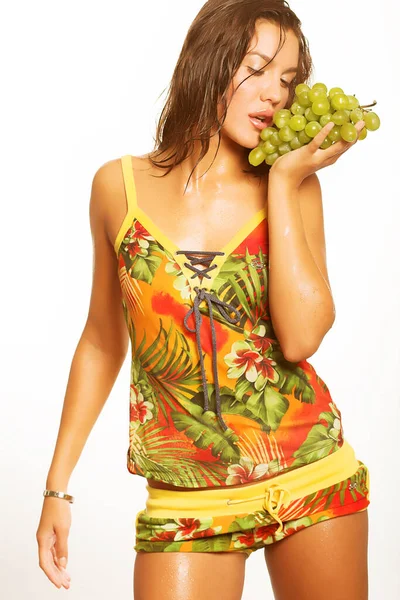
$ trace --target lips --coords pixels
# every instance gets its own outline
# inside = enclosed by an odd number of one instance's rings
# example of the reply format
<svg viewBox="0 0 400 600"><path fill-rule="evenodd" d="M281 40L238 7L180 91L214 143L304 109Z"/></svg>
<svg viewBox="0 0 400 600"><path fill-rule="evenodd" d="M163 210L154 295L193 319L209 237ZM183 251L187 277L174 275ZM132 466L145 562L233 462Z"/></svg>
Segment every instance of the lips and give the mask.
<svg viewBox="0 0 400 600"><path fill-rule="evenodd" d="M252 124L259 130L261 130L271 125L272 121L272 117L269 118L264 121L262 121L256 118L250 116L249 118Z"/></svg>
<svg viewBox="0 0 400 600"><path fill-rule="evenodd" d="M249 114L249 117L251 121L257 129L262 129L271 125L273 121L273 114L274 114L273 110L269 109L270 110L264 110ZM265 119L263 120L257 119L257 117L261 117Z"/></svg>

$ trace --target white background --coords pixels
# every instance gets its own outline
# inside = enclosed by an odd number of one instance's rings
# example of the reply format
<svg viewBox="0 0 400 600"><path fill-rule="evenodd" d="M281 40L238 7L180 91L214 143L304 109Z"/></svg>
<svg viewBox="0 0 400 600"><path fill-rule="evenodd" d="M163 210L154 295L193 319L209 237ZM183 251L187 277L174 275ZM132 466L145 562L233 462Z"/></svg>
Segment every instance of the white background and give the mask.
<svg viewBox="0 0 400 600"><path fill-rule="evenodd" d="M88 212L92 176L103 163L127 153L138 155L150 152L165 94L156 100L167 86L189 26L203 4L201 0L105 1L88 0L16 2L1 6L0 25L1 73L1 252L3 279L1 298L1 507L0 575L2 596L8 600L49 599L65 594L76 600L131 599L135 515L145 504L145 479L128 473L125 460L128 441L129 363L127 359L71 478L68 491L77 497L72 509L68 570L72 577L71 590L58 590L39 568L35 535L43 502L42 494L55 443L71 360L87 316L91 284L92 248ZM342 413L345 436L370 469L371 485L369 565L371 600L394 600L399 597L399 537L398 492L400 330L398 136L395 122L399 90L399 42L395 0L376 2L293 0L289 5L300 16L315 64L313 82L322 81L329 87L339 85L366 105L376 99L382 127L349 151L334 165L318 172L323 190L328 269L337 312L335 324L310 362L325 382ZM268 599L273 597L261 549L247 560L244 600Z"/></svg>

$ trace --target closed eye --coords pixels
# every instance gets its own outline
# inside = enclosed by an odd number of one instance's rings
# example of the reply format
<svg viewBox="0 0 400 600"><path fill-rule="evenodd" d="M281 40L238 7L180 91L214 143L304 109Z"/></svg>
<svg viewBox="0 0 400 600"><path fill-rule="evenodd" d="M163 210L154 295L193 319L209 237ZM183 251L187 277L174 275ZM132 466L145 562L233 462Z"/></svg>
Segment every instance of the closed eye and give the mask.
<svg viewBox="0 0 400 600"><path fill-rule="evenodd" d="M258 77L263 75L263 71L259 71L254 69L250 67L247 67L247 68L254 76ZM284 80L281 80L285 87L289 88L291 84L291 83Z"/></svg>

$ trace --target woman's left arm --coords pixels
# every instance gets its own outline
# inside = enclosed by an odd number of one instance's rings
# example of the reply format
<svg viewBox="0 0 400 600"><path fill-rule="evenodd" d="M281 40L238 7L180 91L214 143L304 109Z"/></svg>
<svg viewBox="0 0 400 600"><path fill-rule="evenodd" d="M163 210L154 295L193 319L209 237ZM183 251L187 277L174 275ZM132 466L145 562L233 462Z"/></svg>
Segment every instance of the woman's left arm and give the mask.
<svg viewBox="0 0 400 600"><path fill-rule="evenodd" d="M299 186L292 184L290 180L281 174L270 173L268 188L269 262L269 275L268 292L270 311L273 326L285 358L291 362L298 362L307 358L316 352L328 330L332 327L335 319L335 308L327 272L322 199L319 180L315 172L305 178Z"/></svg>

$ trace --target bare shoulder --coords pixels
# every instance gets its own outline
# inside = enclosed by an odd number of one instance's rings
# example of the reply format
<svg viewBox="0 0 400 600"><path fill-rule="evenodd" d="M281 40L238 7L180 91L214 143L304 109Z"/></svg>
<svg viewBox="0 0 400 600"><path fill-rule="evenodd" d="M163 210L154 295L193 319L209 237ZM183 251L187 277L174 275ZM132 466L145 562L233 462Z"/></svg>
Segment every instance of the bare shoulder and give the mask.
<svg viewBox="0 0 400 600"><path fill-rule="evenodd" d="M125 189L122 170L121 156L110 160L102 164L96 171L93 177L91 195L90 210L92 215L97 219L102 219L109 241L113 244L120 226L124 219L127 209ZM135 170L143 167L145 157L131 156L133 169Z"/></svg>
<svg viewBox="0 0 400 600"><path fill-rule="evenodd" d="M103 163L96 171L93 178L92 187L96 192L95 196L99 203L102 201L106 203L114 193L118 193L123 187L123 181L121 165L121 158L115 158Z"/></svg>

